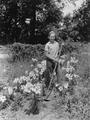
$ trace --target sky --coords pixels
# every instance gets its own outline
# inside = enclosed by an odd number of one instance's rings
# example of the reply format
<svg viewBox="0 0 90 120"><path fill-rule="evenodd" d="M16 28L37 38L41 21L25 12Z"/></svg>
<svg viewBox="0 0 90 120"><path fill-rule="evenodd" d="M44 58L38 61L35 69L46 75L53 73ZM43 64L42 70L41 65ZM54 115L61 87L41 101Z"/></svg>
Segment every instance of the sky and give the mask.
<svg viewBox="0 0 90 120"><path fill-rule="evenodd" d="M61 2L58 2L58 0L54 0L55 4L59 9L60 7L61 12L62 11L63 18L64 17L65 17L69 15L72 17L73 17L75 12L78 12L79 9L83 7L82 6L86 4L86 0L71 0L73 1L69 0L61 0ZM63 7L62 10L61 10L61 7ZM63 6L64 4L64 8Z"/></svg>

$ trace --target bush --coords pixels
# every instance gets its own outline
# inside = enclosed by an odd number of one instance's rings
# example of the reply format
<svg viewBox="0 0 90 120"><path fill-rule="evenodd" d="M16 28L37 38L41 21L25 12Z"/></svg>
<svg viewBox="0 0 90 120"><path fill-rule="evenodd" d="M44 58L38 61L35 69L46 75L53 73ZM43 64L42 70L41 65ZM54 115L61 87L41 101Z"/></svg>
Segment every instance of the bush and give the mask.
<svg viewBox="0 0 90 120"><path fill-rule="evenodd" d="M27 44L15 43L11 45L6 46L9 48L7 49L10 49L12 56L11 62L12 61L13 62L19 60L31 59L33 56L33 58L37 58L37 59L41 60L45 58L44 53L44 49L45 45L39 44L35 45ZM76 51L78 54L80 51L81 44L76 42L77 43L73 42L66 42L64 46L63 47L62 52L61 50L61 55L64 54L70 53L74 51Z"/></svg>
<svg viewBox="0 0 90 120"><path fill-rule="evenodd" d="M35 45L31 45L27 44L28 45L19 43L15 43L12 45L8 45L8 47L10 50L12 54L12 58L11 61L14 62L18 60L32 59L30 58L34 57L32 58L38 58L39 59L44 58L44 45L39 44Z"/></svg>

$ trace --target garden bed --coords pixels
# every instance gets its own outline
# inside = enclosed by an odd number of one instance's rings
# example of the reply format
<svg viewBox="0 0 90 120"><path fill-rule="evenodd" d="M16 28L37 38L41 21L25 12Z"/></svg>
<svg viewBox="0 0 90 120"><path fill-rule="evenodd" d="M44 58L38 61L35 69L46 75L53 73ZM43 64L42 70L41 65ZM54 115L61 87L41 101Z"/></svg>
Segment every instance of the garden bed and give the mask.
<svg viewBox="0 0 90 120"><path fill-rule="evenodd" d="M63 48L69 51L64 52L66 57L63 56L65 60L65 62L62 67L62 70L64 74L64 76L67 81L68 82L63 82L63 84L59 89L63 96L59 95L56 91L56 94L55 92L56 98L55 98L52 93L50 97L51 102L41 102L41 103L37 101L37 97L34 96L35 95L37 96L37 94L41 93L39 88L41 88L40 85L42 85L42 76L41 78L35 77L39 70L39 74L37 74L37 76L42 74L43 73L42 69L46 67L41 65L46 65L44 60L44 64L41 64L44 58L43 54L41 58L37 57L33 57L29 56L29 58L27 57L25 58L30 60L31 61L27 62L28 60L22 59L23 55L21 53L22 50L20 47L20 54L18 49L17 51L16 49L17 44L15 44L14 48L11 49L13 52L15 47L15 55L17 52L17 56L11 63L13 66L14 64L13 69L14 71L12 76L12 84L8 86L3 87L7 90L8 94L4 92L4 96L3 94L1 99L2 103L0 104L1 112L7 109L9 109L11 115L11 113L15 113L15 114L19 112L24 114L24 116L26 116L27 120L30 119L32 120L31 116L36 112L35 114L37 114L37 120L40 120L42 117L42 120L49 119L47 120L51 119L50 116L48 118L48 113L53 113L53 112L57 114L56 116L60 119L69 119L82 120L80 119L88 120L90 116L88 114L90 107L88 106L90 99L89 90L90 92L90 86L89 82L90 78L90 67L88 67L88 57L86 54L85 56L80 53L82 52L80 45L74 45L77 47L72 47L73 50L69 49L67 45ZM34 81L30 82L31 79L30 76L32 76L33 80ZM37 106L36 111L33 111L35 107L33 106ZM31 50L31 46L30 49L29 49L29 45L26 45L28 49ZM21 59L17 58L21 57L18 55L22 55ZM22 64L22 68L20 68L20 64ZM29 54L33 54L30 51L29 52ZM45 119L45 114L46 114L47 117ZM19 44L19 46L24 46L20 44ZM54 102L52 102L52 99L54 99ZM46 104L47 108L44 108ZM22 49L26 51L23 52L25 52L28 50ZM62 56L63 54L63 53L64 49L62 52ZM19 119L19 115L17 119L18 120ZM54 115L54 120L56 119ZM36 119L34 116L33 119ZM40 50L41 52L41 48L39 48ZM30 94L33 93L34 91L34 94ZM42 110L43 107L43 111L40 110ZM39 55L34 55L37 56ZM44 106L42 105L45 104ZM24 47L25 48L25 44Z"/></svg>

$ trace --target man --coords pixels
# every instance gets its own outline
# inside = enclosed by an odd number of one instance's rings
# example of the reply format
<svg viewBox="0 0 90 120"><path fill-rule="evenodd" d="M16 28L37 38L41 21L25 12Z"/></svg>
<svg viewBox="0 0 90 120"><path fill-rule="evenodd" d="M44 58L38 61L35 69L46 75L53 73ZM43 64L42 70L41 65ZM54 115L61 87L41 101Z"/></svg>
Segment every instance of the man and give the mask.
<svg viewBox="0 0 90 120"><path fill-rule="evenodd" d="M47 63L46 66L46 77L45 75L46 79L46 81L45 82L47 88L49 86L50 78L50 72L52 74L53 71L55 67L56 62L58 62L59 58L59 44L56 40L55 42L55 38L56 36L54 31L51 31L49 34L49 41L47 44L46 42L45 49L46 63ZM56 75L58 73L57 68L56 66Z"/></svg>

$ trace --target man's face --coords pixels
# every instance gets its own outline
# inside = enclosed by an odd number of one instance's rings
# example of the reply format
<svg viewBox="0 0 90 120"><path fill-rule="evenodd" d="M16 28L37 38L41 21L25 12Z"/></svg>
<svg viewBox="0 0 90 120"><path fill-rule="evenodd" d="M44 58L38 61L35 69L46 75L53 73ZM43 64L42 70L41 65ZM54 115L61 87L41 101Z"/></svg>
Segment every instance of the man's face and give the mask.
<svg viewBox="0 0 90 120"><path fill-rule="evenodd" d="M55 34L53 32L51 35L50 33L49 40L52 42L54 42L55 38Z"/></svg>

